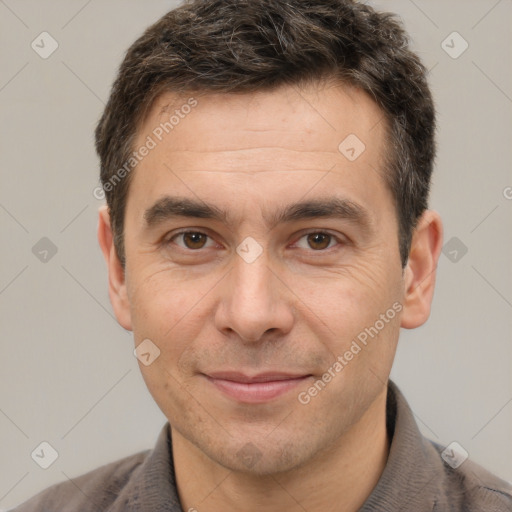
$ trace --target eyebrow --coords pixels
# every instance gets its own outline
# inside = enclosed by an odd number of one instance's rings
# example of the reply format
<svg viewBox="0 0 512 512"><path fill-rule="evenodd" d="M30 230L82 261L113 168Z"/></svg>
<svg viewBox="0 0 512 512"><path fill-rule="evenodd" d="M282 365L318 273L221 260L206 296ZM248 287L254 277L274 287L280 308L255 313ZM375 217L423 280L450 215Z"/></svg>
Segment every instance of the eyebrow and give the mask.
<svg viewBox="0 0 512 512"><path fill-rule="evenodd" d="M335 218L347 220L369 231L372 224L369 212L362 206L349 199L334 196L325 198L308 200L287 205L283 208L264 217L266 224L272 228L278 224L307 219L324 218ZM143 213L147 228L151 228L173 218L197 218L217 220L229 225L234 223L229 211L220 209L215 205L189 198L176 196L164 196Z"/></svg>

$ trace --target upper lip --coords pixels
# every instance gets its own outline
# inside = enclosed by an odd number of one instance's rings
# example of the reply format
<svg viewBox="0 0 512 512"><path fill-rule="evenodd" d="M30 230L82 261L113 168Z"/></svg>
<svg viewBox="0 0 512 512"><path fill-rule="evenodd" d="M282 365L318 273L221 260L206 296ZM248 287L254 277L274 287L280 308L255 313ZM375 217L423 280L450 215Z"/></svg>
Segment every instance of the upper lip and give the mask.
<svg viewBox="0 0 512 512"><path fill-rule="evenodd" d="M205 375L213 379L227 380L229 381L245 383L257 383L287 380L302 378L309 376L311 374L284 372L265 372L250 376L240 372L228 371L222 371L218 372L214 372L206 373Z"/></svg>

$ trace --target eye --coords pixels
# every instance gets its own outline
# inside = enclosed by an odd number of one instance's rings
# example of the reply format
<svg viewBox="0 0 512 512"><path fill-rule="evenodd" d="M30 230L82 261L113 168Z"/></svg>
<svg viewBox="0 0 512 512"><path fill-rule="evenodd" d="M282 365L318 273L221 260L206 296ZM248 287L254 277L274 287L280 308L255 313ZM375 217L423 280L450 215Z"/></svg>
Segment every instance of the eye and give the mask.
<svg viewBox="0 0 512 512"><path fill-rule="evenodd" d="M168 239L167 243L173 243L184 250L195 251L215 246L215 243L207 234L200 231L185 230L174 234ZM331 248L337 244L340 245L343 243L339 238L327 232L321 231L312 231L301 236L295 244L299 248L312 250L317 252L326 250ZM209 240L213 245L207 246Z"/></svg>
<svg viewBox="0 0 512 512"><path fill-rule="evenodd" d="M197 231L183 231L173 235L168 241L168 243L172 242L184 249L193 250L203 249L203 248L207 247L206 244L209 237L207 234ZM180 241L184 244L182 245L179 243L175 242L176 239Z"/></svg>
<svg viewBox="0 0 512 512"><path fill-rule="evenodd" d="M334 244L331 242L338 242L339 245L341 242L338 238L331 234L326 232L318 231L314 231L305 234L301 236L296 244L299 248L306 249L310 248L316 251L320 251L331 248ZM299 242L305 238L305 244Z"/></svg>

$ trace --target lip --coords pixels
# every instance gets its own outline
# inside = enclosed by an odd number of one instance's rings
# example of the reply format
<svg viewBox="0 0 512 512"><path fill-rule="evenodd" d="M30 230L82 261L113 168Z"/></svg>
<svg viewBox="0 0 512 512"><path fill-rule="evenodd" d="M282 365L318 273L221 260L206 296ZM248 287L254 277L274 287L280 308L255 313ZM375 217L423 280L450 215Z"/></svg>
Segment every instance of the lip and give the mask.
<svg viewBox="0 0 512 512"><path fill-rule="evenodd" d="M207 380L225 395L240 402L247 403L264 403L278 398L298 386L311 376L310 374L298 374L275 372L262 373L251 376L238 372L216 372L208 374L203 374Z"/></svg>

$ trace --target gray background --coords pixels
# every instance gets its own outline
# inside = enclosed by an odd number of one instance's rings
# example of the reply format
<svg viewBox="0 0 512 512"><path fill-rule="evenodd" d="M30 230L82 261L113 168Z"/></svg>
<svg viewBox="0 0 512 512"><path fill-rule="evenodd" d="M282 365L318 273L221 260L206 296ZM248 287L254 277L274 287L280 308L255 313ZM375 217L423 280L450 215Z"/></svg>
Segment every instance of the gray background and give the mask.
<svg viewBox="0 0 512 512"><path fill-rule="evenodd" d="M1 170L0 213L1 234L0 299L1 350L0 367L0 508L10 508L52 483L73 477L108 462L152 446L165 420L146 389L134 357L132 337L115 322L108 297L106 268L96 241L97 209L102 203L92 195L98 183L98 161L93 148L93 132L123 53L143 29L177 4L171 1L83 0L68 1L0 0L0 99L2 115L0 139ZM512 199L511 150L512 70L510 58L512 1L508 0L451 1L399 0L371 2L379 7L399 13L428 69L439 115L439 150L431 204L444 218L446 242L456 237L439 262L437 288L430 322L415 331L403 331L392 376L404 392L425 435L444 445L456 440L469 452L470 457L505 479L512 480L512 314ZM46 471L31 459L31 452L43 441L50 442L60 456ZM60 46L48 59L42 59L31 47L31 43L42 31L48 31ZM469 48L455 60L440 45L455 30L469 43ZM43 263L31 249L43 237L49 238L59 251ZM461 49L462 40L451 38L452 53Z"/></svg>

